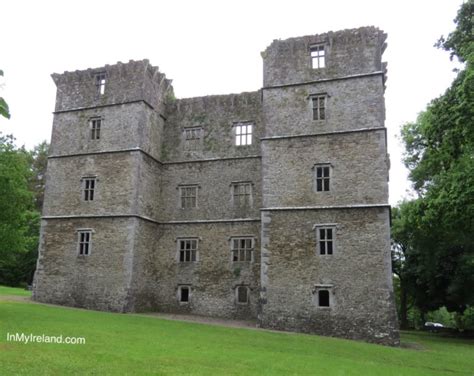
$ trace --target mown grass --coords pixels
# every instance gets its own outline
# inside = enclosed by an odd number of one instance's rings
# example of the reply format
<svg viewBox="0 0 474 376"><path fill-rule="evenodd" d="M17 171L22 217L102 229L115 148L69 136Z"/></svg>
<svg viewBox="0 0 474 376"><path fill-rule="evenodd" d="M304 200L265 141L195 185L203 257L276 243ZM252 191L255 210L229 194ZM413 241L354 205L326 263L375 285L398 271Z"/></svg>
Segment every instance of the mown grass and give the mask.
<svg viewBox="0 0 474 376"><path fill-rule="evenodd" d="M12 295L11 289L1 288L0 309L0 375L7 375L418 375L472 375L474 368L474 341L444 338L428 333L402 333L403 343L419 349L393 348L352 341L307 335L233 328L167 320L139 315L105 313L44 305L6 297L5 293ZM7 342L7 333L84 337L87 344L79 345ZM15 295L25 295L18 290Z"/></svg>

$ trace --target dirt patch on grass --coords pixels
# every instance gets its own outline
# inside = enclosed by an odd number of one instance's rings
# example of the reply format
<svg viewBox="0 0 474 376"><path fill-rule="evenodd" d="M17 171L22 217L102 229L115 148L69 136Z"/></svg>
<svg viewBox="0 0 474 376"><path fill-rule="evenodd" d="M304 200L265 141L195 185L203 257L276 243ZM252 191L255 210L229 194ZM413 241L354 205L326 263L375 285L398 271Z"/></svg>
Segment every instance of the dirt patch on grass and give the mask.
<svg viewBox="0 0 474 376"><path fill-rule="evenodd" d="M425 350L425 347L418 343L408 342L401 342L400 347L406 349L422 351Z"/></svg>
<svg viewBox="0 0 474 376"><path fill-rule="evenodd" d="M11 301L28 302L33 302L29 296L11 295L0 295L0 301Z"/></svg>

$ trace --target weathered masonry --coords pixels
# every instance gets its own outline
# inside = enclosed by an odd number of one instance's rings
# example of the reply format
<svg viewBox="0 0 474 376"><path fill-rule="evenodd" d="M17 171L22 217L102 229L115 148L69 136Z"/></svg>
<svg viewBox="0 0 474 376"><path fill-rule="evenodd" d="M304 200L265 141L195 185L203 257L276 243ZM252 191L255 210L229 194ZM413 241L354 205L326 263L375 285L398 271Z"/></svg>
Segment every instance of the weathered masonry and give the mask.
<svg viewBox="0 0 474 376"><path fill-rule="evenodd" d="M384 108L385 64L381 61L386 35L375 27L361 28L275 41L262 53L264 72L263 88L256 92L175 100L170 80L147 60L107 65L103 68L53 74L57 95L41 230L40 250L34 288L34 300L93 309L126 312L151 310L232 318L256 319L262 327L338 336L388 344L399 343L391 280L388 192L388 162Z"/></svg>

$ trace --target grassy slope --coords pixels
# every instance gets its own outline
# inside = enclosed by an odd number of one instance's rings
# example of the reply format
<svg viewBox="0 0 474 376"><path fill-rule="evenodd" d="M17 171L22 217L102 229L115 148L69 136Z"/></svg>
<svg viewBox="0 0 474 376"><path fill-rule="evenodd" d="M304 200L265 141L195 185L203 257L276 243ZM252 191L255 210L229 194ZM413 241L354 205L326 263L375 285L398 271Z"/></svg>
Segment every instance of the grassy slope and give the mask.
<svg viewBox="0 0 474 376"><path fill-rule="evenodd" d="M222 327L165 320L137 315L125 315L49 306L9 300L4 296L0 301L0 375L85 375L89 374L106 375L112 374L123 375L175 374L182 375L214 374L221 375L290 375L300 374L323 375L470 375L474 367L474 343L462 340L440 338L426 333L403 333L404 342L416 343L424 347L424 351L392 348L351 341L314 336ZM46 344L25 344L5 341L7 332L86 337L86 345ZM6 291L2 288L0 294Z"/></svg>

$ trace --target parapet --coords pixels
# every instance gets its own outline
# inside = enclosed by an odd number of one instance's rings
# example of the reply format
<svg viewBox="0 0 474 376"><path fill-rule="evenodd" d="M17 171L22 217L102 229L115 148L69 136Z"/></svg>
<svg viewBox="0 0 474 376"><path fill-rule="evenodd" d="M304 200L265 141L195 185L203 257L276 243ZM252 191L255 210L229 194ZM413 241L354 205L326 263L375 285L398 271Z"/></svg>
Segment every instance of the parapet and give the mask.
<svg viewBox="0 0 474 376"><path fill-rule="evenodd" d="M127 63L119 63L112 65L107 65L103 67L51 75L57 87L56 112L67 111L92 107L143 101L160 113L164 111L164 103L173 91L170 80L164 74L160 72L158 67L152 66L147 59L138 61L131 60Z"/></svg>
<svg viewBox="0 0 474 376"><path fill-rule="evenodd" d="M315 81L323 79L331 79L354 75L360 75L385 71L385 66L381 61L383 52L386 47L385 41L387 36L384 32L373 26L359 28L280 40L274 40L270 46L262 53L264 69L264 87L287 85ZM314 68L314 57L321 61L315 61L320 64Z"/></svg>

